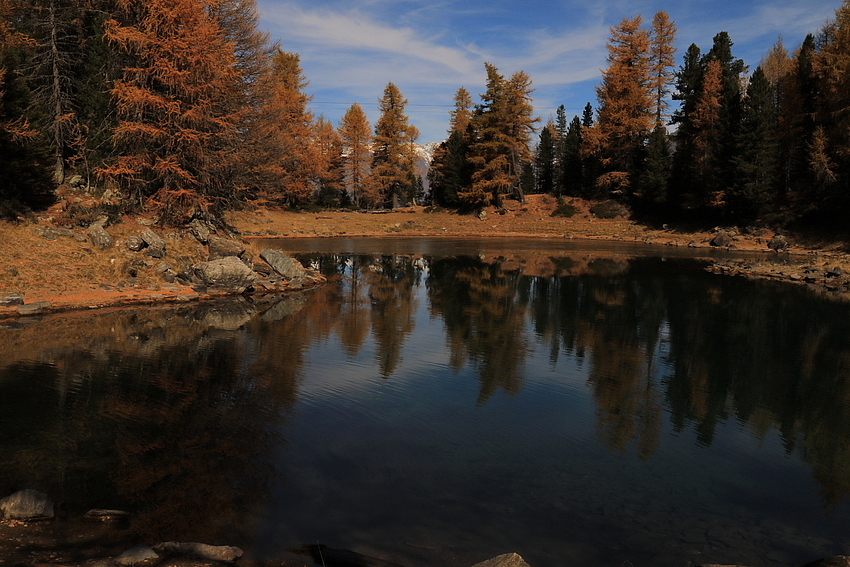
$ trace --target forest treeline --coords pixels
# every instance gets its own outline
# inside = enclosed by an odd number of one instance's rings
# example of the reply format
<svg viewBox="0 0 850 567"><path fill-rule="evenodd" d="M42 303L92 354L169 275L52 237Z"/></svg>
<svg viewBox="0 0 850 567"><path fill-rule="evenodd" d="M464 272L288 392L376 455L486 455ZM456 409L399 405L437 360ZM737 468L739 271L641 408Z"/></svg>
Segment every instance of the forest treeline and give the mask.
<svg viewBox="0 0 850 567"><path fill-rule="evenodd" d="M733 42L725 31L717 34L707 52L692 44L676 67L675 25L664 11L657 13L647 27L638 15L610 29L607 61L594 106L569 120L563 107L543 126L533 112L531 78L522 70L507 76L486 62L486 86L477 103L463 86L457 90L446 139L434 152L426 192L414 166L418 132L405 113L406 100L394 83L387 84L379 101L380 115L373 128L359 104L352 104L338 124L311 113L299 54L285 51L261 29L255 0L0 0L0 216L14 216L47 203L55 187L70 180L122 202L122 208L154 211L163 223L179 224L197 216L211 218L243 203L326 207L391 208L416 202L470 211L533 192L621 202L644 216L782 224L806 217L840 222L850 210L850 0L844 0L833 19L789 54L779 40L753 71L732 53Z"/></svg>

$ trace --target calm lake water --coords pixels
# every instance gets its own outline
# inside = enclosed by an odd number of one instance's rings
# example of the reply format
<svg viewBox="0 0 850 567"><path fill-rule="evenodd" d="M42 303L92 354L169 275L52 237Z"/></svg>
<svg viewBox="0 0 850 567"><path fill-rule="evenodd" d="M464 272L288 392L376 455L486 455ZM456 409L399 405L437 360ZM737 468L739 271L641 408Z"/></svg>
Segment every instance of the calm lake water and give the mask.
<svg viewBox="0 0 850 567"><path fill-rule="evenodd" d="M254 558L280 558L288 549L315 542L378 556L412 567L430 565L466 566L501 553L516 551L533 566L686 566L689 562L792 567L826 555L850 554L850 305L817 296L801 288L712 275L681 250L543 241L496 241L326 239L268 242L328 275L329 284L301 295L154 308L74 313L0 325L0 496L22 488L38 488L52 495L71 516L97 506L132 511L131 532L150 544L164 539L240 545Z"/></svg>

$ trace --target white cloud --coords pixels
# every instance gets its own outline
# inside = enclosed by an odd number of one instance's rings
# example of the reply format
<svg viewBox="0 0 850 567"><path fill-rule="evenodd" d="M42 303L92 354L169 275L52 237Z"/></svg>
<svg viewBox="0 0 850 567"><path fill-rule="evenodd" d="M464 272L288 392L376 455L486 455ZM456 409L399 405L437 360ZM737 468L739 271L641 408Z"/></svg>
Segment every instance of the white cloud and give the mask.
<svg viewBox="0 0 850 567"><path fill-rule="evenodd" d="M265 8L263 17L280 29L289 41L303 42L309 45L321 46L325 49L352 51L365 50L399 55L436 64L458 74L468 74L474 66L467 53L460 49L445 46L428 39L419 37L416 31L408 27L395 28L359 14L325 10L306 10L292 3Z"/></svg>

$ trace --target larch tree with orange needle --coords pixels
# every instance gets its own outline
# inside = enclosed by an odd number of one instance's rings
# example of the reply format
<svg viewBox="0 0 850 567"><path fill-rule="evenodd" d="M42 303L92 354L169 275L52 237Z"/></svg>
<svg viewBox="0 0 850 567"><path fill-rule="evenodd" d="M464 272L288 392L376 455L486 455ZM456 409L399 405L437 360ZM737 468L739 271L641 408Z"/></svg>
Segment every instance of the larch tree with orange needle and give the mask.
<svg viewBox="0 0 850 567"><path fill-rule="evenodd" d="M719 193L722 188L717 185L717 178L716 171L718 155L717 143L721 120L721 112L723 89L723 79L721 63L715 59L710 59L706 65L701 92L697 101L692 119L694 131L694 160L693 164L696 196L703 204L723 198Z"/></svg>
<svg viewBox="0 0 850 567"><path fill-rule="evenodd" d="M268 100L262 108L261 125L258 131L261 142L265 147L260 153L262 159L256 166L261 183L261 192L267 199L280 201L290 206L299 206L309 202L315 189L314 181L319 167L318 151L313 142L313 115L307 108L310 98L304 92L307 83L300 66L299 54L277 50L273 56Z"/></svg>
<svg viewBox="0 0 850 567"><path fill-rule="evenodd" d="M209 9L216 0L148 0L143 6L141 19L135 24L123 25L114 19L107 22L106 35L110 42L135 58L135 65L125 68L123 77L114 84L112 91L120 121L114 133L114 141L120 153L114 163L102 169L103 174L117 181L132 202L148 205L156 211L162 223L180 223L197 214L216 213L237 196L227 173L241 113L230 104L234 86L240 84L232 44L226 41L221 29L209 15ZM121 0L122 7L130 9L130 0Z"/></svg>
<svg viewBox="0 0 850 567"><path fill-rule="evenodd" d="M676 49L674 45L677 31L675 25L669 18L668 13L659 10L654 16L650 33L650 49L649 53L651 66L650 85L652 89L654 113L657 126L663 124L664 118L667 114L667 98L674 80L674 70Z"/></svg>
<svg viewBox="0 0 850 567"><path fill-rule="evenodd" d="M618 26L611 29L611 36L607 45L609 66L603 73L602 84L596 88L598 103L597 121L587 133L589 150L598 156L603 167L603 172L596 181L598 187L612 193L624 193L630 190L643 146L653 125L653 94L650 80L649 33L641 28L642 18L638 16L632 19L625 18Z"/></svg>
<svg viewBox="0 0 850 567"><path fill-rule="evenodd" d="M343 171L345 187L355 205L362 208L372 208L377 204L379 198L375 186L371 180L371 153L372 137L371 128L365 113L358 103L354 103L346 112L339 124L338 130L341 140L343 155Z"/></svg>

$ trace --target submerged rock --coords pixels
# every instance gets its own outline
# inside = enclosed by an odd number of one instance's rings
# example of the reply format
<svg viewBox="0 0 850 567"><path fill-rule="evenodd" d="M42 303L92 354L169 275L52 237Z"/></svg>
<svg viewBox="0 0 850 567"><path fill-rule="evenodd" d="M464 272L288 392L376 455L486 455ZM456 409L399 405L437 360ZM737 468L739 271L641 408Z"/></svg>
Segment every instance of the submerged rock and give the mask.
<svg viewBox="0 0 850 567"><path fill-rule="evenodd" d="M216 546L200 543L163 542L156 545L152 548L159 554L170 554L183 555L205 560L228 562L234 562L242 556L243 552L240 548L231 546Z"/></svg>
<svg viewBox="0 0 850 567"><path fill-rule="evenodd" d="M143 544L139 544L127 550L115 557L115 562L120 565L125 566L130 566L152 559L158 559L159 555L149 546Z"/></svg>
<svg viewBox="0 0 850 567"><path fill-rule="evenodd" d="M518 553L507 553L476 564L472 567L530 567Z"/></svg>
<svg viewBox="0 0 850 567"><path fill-rule="evenodd" d="M45 494L39 491L32 489L24 489L0 500L0 511L7 519L29 519L50 518L54 518L54 506L52 500Z"/></svg>

